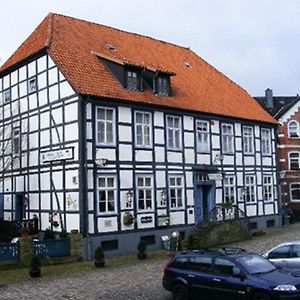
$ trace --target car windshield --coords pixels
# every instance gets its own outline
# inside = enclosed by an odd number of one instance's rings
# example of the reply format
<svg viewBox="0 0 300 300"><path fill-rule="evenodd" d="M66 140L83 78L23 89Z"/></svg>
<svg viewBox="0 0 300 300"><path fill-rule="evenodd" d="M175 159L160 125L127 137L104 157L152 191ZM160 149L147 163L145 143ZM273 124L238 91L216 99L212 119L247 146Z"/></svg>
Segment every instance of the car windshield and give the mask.
<svg viewBox="0 0 300 300"><path fill-rule="evenodd" d="M236 261L242 265L246 270L249 274L253 274L266 273L270 272L276 269L276 267L270 262L266 259L258 255L254 254L250 254L248 255L244 255L237 258Z"/></svg>

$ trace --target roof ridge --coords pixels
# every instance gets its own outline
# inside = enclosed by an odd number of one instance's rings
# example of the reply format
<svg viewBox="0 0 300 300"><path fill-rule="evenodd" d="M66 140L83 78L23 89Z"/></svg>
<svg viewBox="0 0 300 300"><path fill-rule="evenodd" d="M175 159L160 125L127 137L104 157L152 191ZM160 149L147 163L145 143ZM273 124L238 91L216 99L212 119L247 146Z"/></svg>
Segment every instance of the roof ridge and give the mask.
<svg viewBox="0 0 300 300"><path fill-rule="evenodd" d="M49 13L47 17L45 18L49 17L49 21L48 28L47 38L45 42L45 47L49 48L51 44L52 35L53 29L54 18L54 14L53 13Z"/></svg>

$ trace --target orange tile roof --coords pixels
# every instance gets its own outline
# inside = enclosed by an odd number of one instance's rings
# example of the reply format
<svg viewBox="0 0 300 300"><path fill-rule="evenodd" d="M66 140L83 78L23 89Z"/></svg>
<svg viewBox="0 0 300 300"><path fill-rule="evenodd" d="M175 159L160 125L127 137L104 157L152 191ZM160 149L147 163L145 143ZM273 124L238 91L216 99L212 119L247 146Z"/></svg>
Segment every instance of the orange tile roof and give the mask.
<svg viewBox="0 0 300 300"><path fill-rule="evenodd" d="M144 103L238 118L276 124L275 120L243 89L213 67L189 49L148 37L69 17L50 13L8 60L0 67L0 73L15 65L22 60L42 50L46 49L63 74L78 93L108 98L107 100L114 99ZM158 70L164 70L169 73L177 75L171 77L171 97L153 95L151 90L139 91L129 91L123 88L97 57L102 55L104 57L110 57L112 61L120 61L132 63ZM116 50L109 49L111 44ZM191 66L186 66L185 61Z"/></svg>

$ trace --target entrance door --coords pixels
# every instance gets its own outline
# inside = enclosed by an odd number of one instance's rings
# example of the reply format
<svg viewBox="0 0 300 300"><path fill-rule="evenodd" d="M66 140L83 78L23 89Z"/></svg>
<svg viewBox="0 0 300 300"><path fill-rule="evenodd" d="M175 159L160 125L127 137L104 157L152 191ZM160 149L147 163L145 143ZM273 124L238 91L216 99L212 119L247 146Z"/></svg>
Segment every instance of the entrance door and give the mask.
<svg viewBox="0 0 300 300"><path fill-rule="evenodd" d="M0 194L0 220L3 220L4 218L4 195L2 194Z"/></svg>
<svg viewBox="0 0 300 300"><path fill-rule="evenodd" d="M207 221L209 217L209 213L215 206L215 185L212 183L204 182L206 183L197 183L195 187L195 222L196 224L202 221Z"/></svg>
<svg viewBox="0 0 300 300"><path fill-rule="evenodd" d="M15 220L19 221L23 219L25 216L25 195L23 194L16 194L15 199Z"/></svg>

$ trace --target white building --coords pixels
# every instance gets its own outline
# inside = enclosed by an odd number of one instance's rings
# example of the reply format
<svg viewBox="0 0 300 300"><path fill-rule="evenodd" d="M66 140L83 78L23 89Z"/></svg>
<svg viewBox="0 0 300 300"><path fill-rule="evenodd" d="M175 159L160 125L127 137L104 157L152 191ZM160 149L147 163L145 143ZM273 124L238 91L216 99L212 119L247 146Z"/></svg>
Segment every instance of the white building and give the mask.
<svg viewBox="0 0 300 300"><path fill-rule="evenodd" d="M146 239L153 249L161 245L160 236L176 230L187 233L194 224L206 218L218 203L232 202L248 216L252 230L278 225L278 209L275 140L276 121L269 115L240 87L200 58L189 49L147 37L60 15L49 14L30 36L0 68L0 94L2 98L0 109L1 127L11 129L11 135L0 134L1 144L10 143L13 147L2 156L2 163L7 157L14 161L3 174L0 201L0 217L8 220L29 219L36 213L40 221L41 230L51 227L56 231L78 229L86 238L88 250L100 245L117 253L123 253L134 250L140 238Z"/></svg>

